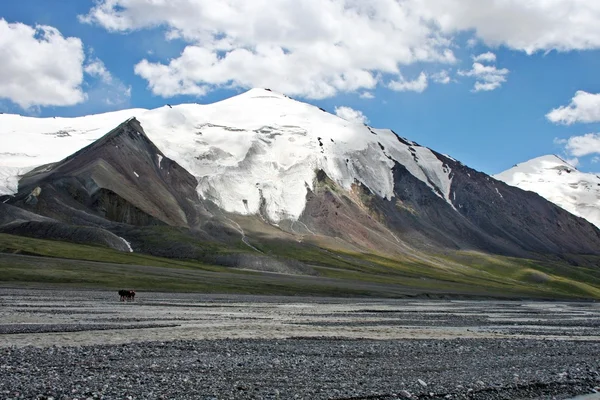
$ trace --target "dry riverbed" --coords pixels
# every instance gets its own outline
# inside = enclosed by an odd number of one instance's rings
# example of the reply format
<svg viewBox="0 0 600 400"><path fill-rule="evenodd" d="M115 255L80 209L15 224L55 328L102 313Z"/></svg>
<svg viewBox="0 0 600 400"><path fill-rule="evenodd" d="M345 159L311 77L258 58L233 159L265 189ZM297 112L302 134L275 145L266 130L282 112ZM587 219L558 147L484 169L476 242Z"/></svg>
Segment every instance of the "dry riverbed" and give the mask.
<svg viewBox="0 0 600 400"><path fill-rule="evenodd" d="M83 399L167 398L172 399L300 399L387 398L563 399L600 390L600 303L506 301L391 300L274 297L156 293L138 293L135 302L121 303L116 292L0 288L0 399L26 398Z"/></svg>

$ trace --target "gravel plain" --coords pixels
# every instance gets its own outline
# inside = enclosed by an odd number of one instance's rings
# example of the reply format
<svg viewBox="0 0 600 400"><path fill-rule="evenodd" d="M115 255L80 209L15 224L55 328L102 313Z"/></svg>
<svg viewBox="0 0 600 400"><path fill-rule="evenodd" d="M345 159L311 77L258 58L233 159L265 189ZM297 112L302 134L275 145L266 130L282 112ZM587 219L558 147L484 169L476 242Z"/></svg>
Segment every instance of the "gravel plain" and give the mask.
<svg viewBox="0 0 600 400"><path fill-rule="evenodd" d="M583 394L599 400L600 382L600 303L514 301L347 299L153 293L138 293L135 302L120 303L116 292L0 288L0 399L390 399L568 399Z"/></svg>

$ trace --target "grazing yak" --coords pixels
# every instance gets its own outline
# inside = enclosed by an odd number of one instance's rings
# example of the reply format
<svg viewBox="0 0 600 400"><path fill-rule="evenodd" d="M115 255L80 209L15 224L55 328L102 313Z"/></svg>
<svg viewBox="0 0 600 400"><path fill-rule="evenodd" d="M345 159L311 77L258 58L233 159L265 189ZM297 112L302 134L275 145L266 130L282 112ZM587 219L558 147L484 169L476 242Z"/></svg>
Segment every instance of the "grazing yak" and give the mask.
<svg viewBox="0 0 600 400"><path fill-rule="evenodd" d="M118 293L120 297L120 301L134 301L135 297L135 291L133 290L119 290Z"/></svg>

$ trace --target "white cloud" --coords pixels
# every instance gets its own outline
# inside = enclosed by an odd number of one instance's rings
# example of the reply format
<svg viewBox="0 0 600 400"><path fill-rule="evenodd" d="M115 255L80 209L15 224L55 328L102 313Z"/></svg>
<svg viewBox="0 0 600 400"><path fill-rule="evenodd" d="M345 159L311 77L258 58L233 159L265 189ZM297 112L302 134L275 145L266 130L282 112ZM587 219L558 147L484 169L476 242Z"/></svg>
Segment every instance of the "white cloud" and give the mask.
<svg viewBox="0 0 600 400"><path fill-rule="evenodd" d="M600 20L600 2L589 0L459 0L408 0L407 2L415 7L415 13L426 21L435 21L444 34L466 31L473 31L482 42L493 47L503 45L511 49L524 51L529 54L539 51L557 50L562 51L594 49L600 48L600 30L597 25Z"/></svg>
<svg viewBox="0 0 600 400"><path fill-rule="evenodd" d="M85 57L81 40L77 38L64 38L58 30L52 27L40 25L33 27L20 23L8 23L5 19L0 19L0 94L0 98L5 98L25 109L38 106L68 106L83 102L86 98L81 87L83 80L83 64Z"/></svg>
<svg viewBox="0 0 600 400"><path fill-rule="evenodd" d="M360 94L360 98L365 99L372 99L376 97L370 92L364 92Z"/></svg>
<svg viewBox="0 0 600 400"><path fill-rule="evenodd" d="M412 91L420 93L426 89L428 85L428 80L427 75L422 71L419 76L415 80L409 81L406 80L400 75L398 80L390 82L388 85L389 88L395 91Z"/></svg>
<svg viewBox="0 0 600 400"><path fill-rule="evenodd" d="M563 106L552 110L545 116L552 122L557 123L561 123L569 125L575 123L585 123L600 122L600 93L596 94L588 93L584 91L577 91L571 102L568 106Z"/></svg>
<svg viewBox="0 0 600 400"><path fill-rule="evenodd" d="M269 87L288 94L312 98L325 98L341 92L368 91L382 83L379 77L391 75L393 81L402 82L398 73L402 67L419 62L430 63L452 63L456 61L453 51L457 44L453 42L460 32L474 34L468 44L480 43L490 46L503 46L528 53L551 50L600 49L600 2L588 0L351 0L227 0L189 0L167 1L145 0L98 0L96 5L80 20L100 25L110 31L125 32L140 29L164 27L167 39L180 38L188 44L180 56L166 63L155 60L143 59L135 68L136 73L147 81L153 93L166 97L178 94L202 95L219 87ZM480 81L474 90L492 90L499 86L498 82Z"/></svg>
<svg viewBox="0 0 600 400"><path fill-rule="evenodd" d="M486 52L472 57L474 62L478 62L480 63L484 62L489 63L495 63L496 59L496 55L494 53L490 52Z"/></svg>
<svg viewBox="0 0 600 400"><path fill-rule="evenodd" d="M447 84L451 82L451 79L447 70L443 70L441 71L436 73L431 76L431 79L436 83L443 84Z"/></svg>
<svg viewBox="0 0 600 400"><path fill-rule="evenodd" d="M584 135L571 137L568 139L556 140L555 143L564 145L565 150L570 156L581 157L593 154L600 154L600 133L589 133Z"/></svg>
<svg viewBox="0 0 600 400"><path fill-rule="evenodd" d="M399 79L400 67L418 62L453 63L457 61L452 51L454 46L449 36L440 35L434 24L425 23L408 8L393 0L374 0L365 2L352 0L258 0L254 1L182 0L175 2L140 0L111 0L99 2L82 20L100 25L111 31L127 32L131 30L163 26L167 31L167 38L180 38L189 43L179 56L166 62L149 59L141 60L135 67L135 73L148 81L148 86L154 94L166 97L181 94L201 96L220 87L268 87L286 94L318 99L333 96L341 92L370 91L381 83L381 76L391 76L391 80Z"/></svg>
<svg viewBox="0 0 600 400"><path fill-rule="evenodd" d="M99 59L95 59L90 62L84 67L84 71L91 76L99 78L106 83L110 83L113 79L112 75L106 68L103 62Z"/></svg>
<svg viewBox="0 0 600 400"><path fill-rule="evenodd" d="M589 133L578 136L573 136L567 139L561 139L555 138L554 143L562 147L568 163L576 167L580 164L579 157L594 156L589 160L593 164L600 162L600 133Z"/></svg>
<svg viewBox="0 0 600 400"><path fill-rule="evenodd" d="M335 107L335 114L339 117L344 119L350 122L364 124L368 123L368 119L361 111L350 108L351 107L342 106L340 107Z"/></svg>
<svg viewBox="0 0 600 400"><path fill-rule="evenodd" d="M462 76L472 77L476 79L473 91L475 92L484 91L491 91L500 87L502 83L506 82L506 76L509 72L509 70L505 68L499 69L494 66L481 64L481 63L476 62L472 64L472 69L468 71L459 70L458 74Z"/></svg>

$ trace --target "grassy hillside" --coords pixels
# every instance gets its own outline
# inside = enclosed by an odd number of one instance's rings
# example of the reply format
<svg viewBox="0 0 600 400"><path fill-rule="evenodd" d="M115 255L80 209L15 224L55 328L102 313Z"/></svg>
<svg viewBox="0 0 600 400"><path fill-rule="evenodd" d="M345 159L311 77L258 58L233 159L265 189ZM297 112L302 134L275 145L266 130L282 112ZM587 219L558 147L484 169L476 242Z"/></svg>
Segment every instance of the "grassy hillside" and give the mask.
<svg viewBox="0 0 600 400"><path fill-rule="evenodd" d="M197 291L201 292L306 295L400 297L422 295L459 295L505 297L576 298L600 298L600 268L576 267L559 262L545 262L496 256L473 252L456 252L439 255L429 255L418 258L391 258L381 255L336 251L306 243L267 241L256 245L261 251L279 259L293 259L312 266L317 276L283 275L222 267L189 260L175 260L134 253L124 253L104 248L0 234L0 285L65 285L81 287L114 288L132 288L143 290Z"/></svg>

